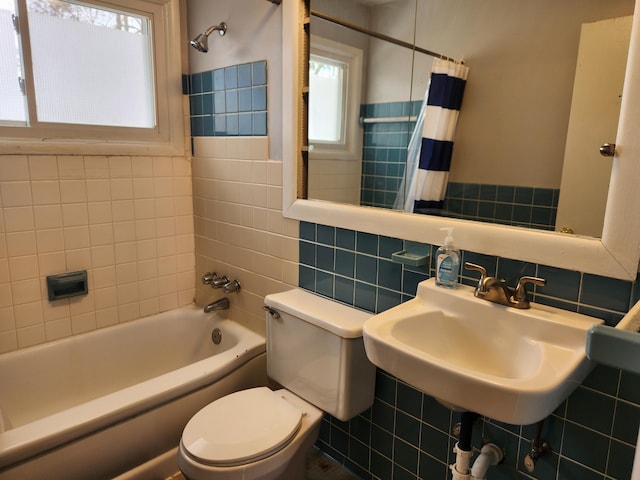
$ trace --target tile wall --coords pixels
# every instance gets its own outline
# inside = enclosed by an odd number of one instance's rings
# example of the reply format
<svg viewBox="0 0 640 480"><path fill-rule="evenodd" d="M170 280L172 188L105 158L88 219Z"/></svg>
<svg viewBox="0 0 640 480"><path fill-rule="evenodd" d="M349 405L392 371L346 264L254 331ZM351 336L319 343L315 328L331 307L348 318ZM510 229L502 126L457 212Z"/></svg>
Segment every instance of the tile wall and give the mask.
<svg viewBox="0 0 640 480"><path fill-rule="evenodd" d="M389 102L387 103L367 104L361 106L361 117L372 122L363 124L363 149L361 199L361 205L392 208L405 173L405 167L407 156L407 146L416 121L387 121L401 117L409 118L419 113L421 102Z"/></svg>
<svg viewBox="0 0 640 480"><path fill-rule="evenodd" d="M192 136L265 136L267 132L267 61L256 62L230 66L213 70L191 74L187 83L190 104Z"/></svg>
<svg viewBox="0 0 640 480"><path fill-rule="evenodd" d="M194 294L194 268L193 211L190 160L183 157L20 155L1 155L0 163L0 353L6 352L115 324L192 303ZM46 275L84 269L88 271L89 291L87 295L49 302L47 298Z"/></svg>
<svg viewBox="0 0 640 480"><path fill-rule="evenodd" d="M298 282L298 222L282 218L282 162L269 159L269 139L266 135L267 115L267 61L252 62L189 75L191 111L193 159L194 211L196 254L196 274L199 279L205 272L214 272L241 281L241 292L228 295L231 304L229 315L258 333L265 334L265 323L262 309L264 296L296 286ZM219 291L197 281L196 304L205 305L224 295Z"/></svg>
<svg viewBox="0 0 640 480"><path fill-rule="evenodd" d="M559 194L559 189L541 188L501 185L472 184L468 183L450 182L447 189L444 207L447 216L451 217L547 230L554 230L555 226Z"/></svg>
<svg viewBox="0 0 640 480"><path fill-rule="evenodd" d="M512 426L484 419L476 425L473 443L477 448L485 437L507 450L505 462L489 471L491 480L522 479L561 480L629 480L640 419L640 376L605 367L599 366L573 394L545 422L543 436L554 452L538 461L534 473L527 472L522 464L535 430L534 426ZM346 423L325 415L319 443L322 448L364 479L396 480L401 479L443 480L447 477L447 465L453 462L452 449L456 440L451 433L460 416L382 370L378 370L374 407ZM300 226L300 261L299 286L309 290L371 312L380 312L412 297L418 282L429 277L434 269L413 269L390 261L390 254L403 248L403 240L302 222ZM534 301L604 319L608 325L615 325L640 295L637 282L630 282L463 251L463 260L486 265L490 274L503 276L511 283L523 274L541 276L548 279L547 287L536 287ZM464 273L464 283L473 283L473 276ZM437 246L425 245L434 253Z"/></svg>
<svg viewBox="0 0 640 480"><path fill-rule="evenodd" d="M193 173L196 256L196 273L198 278L211 271L239 280L242 286L241 292L228 295L231 303L230 316L261 334L265 335L265 322L262 308L264 295L293 288L298 282L298 222L282 218L282 162L269 159L268 137L202 137L194 139ZM204 305L224 295L220 292L198 282L196 300L199 305Z"/></svg>

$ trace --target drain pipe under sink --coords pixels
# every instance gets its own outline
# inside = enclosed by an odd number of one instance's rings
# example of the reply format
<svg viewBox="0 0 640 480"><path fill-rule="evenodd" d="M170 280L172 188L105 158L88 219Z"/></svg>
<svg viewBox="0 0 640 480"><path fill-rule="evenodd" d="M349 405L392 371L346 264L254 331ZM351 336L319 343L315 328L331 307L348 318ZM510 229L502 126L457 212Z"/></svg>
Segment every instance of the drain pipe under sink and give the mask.
<svg viewBox="0 0 640 480"><path fill-rule="evenodd" d="M502 460L504 455L501 449L494 444L488 443L482 447L479 455L474 462L471 471L472 478L475 480L486 480L486 475L490 466L496 465Z"/></svg>
<svg viewBox="0 0 640 480"><path fill-rule="evenodd" d="M476 413L466 411L461 413L461 418L459 440L454 449L456 456L456 460L455 464L450 465L453 480L486 480L486 475L489 467L498 464L503 458L503 452L497 445L489 443L483 446L479 456L475 461L471 470L469 469L470 461L472 454L471 440L473 424L475 420L480 416Z"/></svg>
<svg viewBox="0 0 640 480"><path fill-rule="evenodd" d="M472 480L469 468L471 456L473 455L471 444L472 431L474 421L480 416L476 413L467 411L462 411L461 416L459 439L454 448L454 453L456 453L456 460L455 464L450 465L453 480Z"/></svg>

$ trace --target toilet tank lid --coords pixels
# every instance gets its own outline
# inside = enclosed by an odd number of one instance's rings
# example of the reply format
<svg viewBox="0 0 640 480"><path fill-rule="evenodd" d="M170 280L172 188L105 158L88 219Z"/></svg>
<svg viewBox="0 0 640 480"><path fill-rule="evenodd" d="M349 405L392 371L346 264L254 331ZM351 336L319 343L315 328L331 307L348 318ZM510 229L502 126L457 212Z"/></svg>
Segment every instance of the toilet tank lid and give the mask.
<svg viewBox="0 0 640 480"><path fill-rule="evenodd" d="M300 318L312 324L329 331L343 338L355 338L362 337L363 323L374 314L372 314L308 292L297 288L285 292L270 294L265 297L265 305L280 311Z"/></svg>

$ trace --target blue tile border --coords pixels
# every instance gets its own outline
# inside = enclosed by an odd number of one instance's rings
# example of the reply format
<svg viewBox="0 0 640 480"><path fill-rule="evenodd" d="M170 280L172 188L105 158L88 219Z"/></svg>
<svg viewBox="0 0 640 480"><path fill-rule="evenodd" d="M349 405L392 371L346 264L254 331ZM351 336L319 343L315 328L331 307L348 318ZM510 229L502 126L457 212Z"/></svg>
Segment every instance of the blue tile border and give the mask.
<svg viewBox="0 0 640 480"><path fill-rule="evenodd" d="M442 215L449 217L480 221L547 230L555 230L559 189L515 186L450 182L448 185Z"/></svg>
<svg viewBox="0 0 640 480"><path fill-rule="evenodd" d="M258 61L251 63L230 66L209 71L191 74L183 78L183 90L189 93L191 136L264 136L268 134L267 121L267 61Z"/></svg>

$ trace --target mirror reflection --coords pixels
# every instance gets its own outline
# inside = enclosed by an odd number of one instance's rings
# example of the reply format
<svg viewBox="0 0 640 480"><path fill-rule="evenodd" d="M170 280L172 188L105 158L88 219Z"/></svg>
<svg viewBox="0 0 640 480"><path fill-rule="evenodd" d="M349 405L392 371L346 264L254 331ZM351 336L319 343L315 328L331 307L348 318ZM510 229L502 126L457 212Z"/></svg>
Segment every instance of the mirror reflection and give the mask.
<svg viewBox="0 0 640 480"><path fill-rule="evenodd" d="M416 193L408 180L414 168L407 168L407 147L414 129L419 138L425 132L415 127L429 87L435 57L404 45L414 45L438 55L461 60L469 70L454 137L445 198L441 205L419 209L423 213L551 230L567 227L583 235L600 236L612 160L599 155L599 145L615 140L633 4L632 0L581 0L543 1L521 6L507 0L489 0L476 4L455 0L311 0L311 31L308 198L387 208L401 208ZM382 34L381 38L360 32L358 28ZM315 117L325 131L313 129ZM337 18L344 26L321 17ZM383 37L399 40L394 44Z"/></svg>

